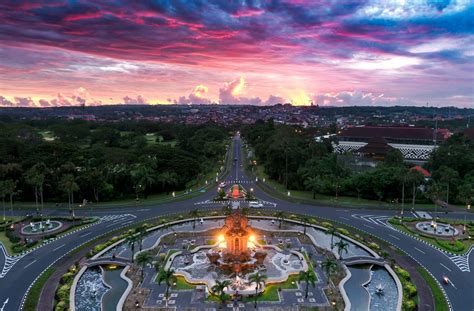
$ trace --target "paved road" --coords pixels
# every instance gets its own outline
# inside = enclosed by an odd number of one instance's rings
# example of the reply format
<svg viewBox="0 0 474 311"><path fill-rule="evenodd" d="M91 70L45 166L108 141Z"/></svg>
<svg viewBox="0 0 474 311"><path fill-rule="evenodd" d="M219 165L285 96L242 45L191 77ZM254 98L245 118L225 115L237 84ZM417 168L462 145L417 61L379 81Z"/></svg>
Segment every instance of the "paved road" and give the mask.
<svg viewBox="0 0 474 311"><path fill-rule="evenodd" d="M325 218L352 226L385 240L401 249L426 268L438 281L446 274L453 284L444 287L454 310L474 310L474 288L471 284L474 279L474 250L467 256L451 256L424 243L392 229L386 225L387 218L393 216L395 212L391 211L336 208L290 203L271 196L261 190L256 183L245 174L242 161L240 137L235 137L233 147L233 162L231 170L225 180L229 185L235 181L242 184L248 190L253 187L255 196L264 202L266 208L275 209ZM0 280L0 311L21 309L21 304L25 294L29 287L40 274L60 258L75 248L88 241L108 232L131 224L135 222L179 212L187 211L196 208L216 208L220 204L212 202L215 192L210 191L192 199L146 207L129 208L106 211L96 211L92 214L102 217L100 222L90 227L71 234L39 248L20 258L16 258L17 262L7 260L0 250L0 269L8 265L9 270ZM449 217L464 218L464 213L451 213ZM468 214L468 219L474 219L472 214Z"/></svg>

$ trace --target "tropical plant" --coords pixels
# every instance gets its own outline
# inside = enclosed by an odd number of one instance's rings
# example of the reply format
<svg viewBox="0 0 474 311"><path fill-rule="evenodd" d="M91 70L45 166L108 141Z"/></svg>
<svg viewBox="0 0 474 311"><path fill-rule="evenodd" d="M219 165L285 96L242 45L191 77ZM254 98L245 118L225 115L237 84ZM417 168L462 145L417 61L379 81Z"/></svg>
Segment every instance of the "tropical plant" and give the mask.
<svg viewBox="0 0 474 311"><path fill-rule="evenodd" d="M419 170L411 169L408 173L406 177L407 183L413 184L412 185L412 210L415 210L415 204L416 198L417 188L424 179L424 178L423 174L418 171Z"/></svg>
<svg viewBox="0 0 474 311"><path fill-rule="evenodd" d="M139 193L143 192L145 195L145 199L147 196L147 188L155 184L156 180L152 166L145 163L138 163L134 167L130 172L133 181L137 201L139 198Z"/></svg>
<svg viewBox="0 0 474 311"><path fill-rule="evenodd" d="M139 241L139 251L142 251L143 245L143 241L147 235L148 232L147 232L146 228L142 226L137 229L137 233Z"/></svg>
<svg viewBox="0 0 474 311"><path fill-rule="evenodd" d="M329 258L326 258L321 264L322 269L324 270L327 276L327 284L329 284L330 276L335 272L337 268L337 262Z"/></svg>
<svg viewBox="0 0 474 311"><path fill-rule="evenodd" d="M175 275L174 274L174 270L170 269L167 270L162 267L158 266L160 265L155 265L155 269L159 269L158 274L157 281L159 285L164 282L166 286L165 296L166 302L166 307L168 303L169 291L170 287L176 279Z"/></svg>
<svg viewBox="0 0 474 311"><path fill-rule="evenodd" d="M190 211L189 214L190 217L193 218L193 232L195 229L196 223L197 217L198 219L200 215L200 211L198 209L194 209Z"/></svg>
<svg viewBox="0 0 474 311"><path fill-rule="evenodd" d="M79 188L75 180L75 177L71 174L66 174L64 175L63 175L60 181L60 186L63 191L67 193L68 197L68 207L72 214L72 215L73 221L75 217L74 204L74 192L78 191L80 189Z"/></svg>
<svg viewBox="0 0 474 311"><path fill-rule="evenodd" d="M451 168L444 165L437 170L436 175L438 177L439 181L443 183L446 187L446 203L449 204L450 184L452 184L455 180L459 178L459 175L457 171Z"/></svg>
<svg viewBox="0 0 474 311"><path fill-rule="evenodd" d="M158 180L161 184L163 189L167 189L166 190L167 195L169 192L169 188L177 185L178 183L178 175L174 172L173 172L166 171L158 175Z"/></svg>
<svg viewBox="0 0 474 311"><path fill-rule="evenodd" d="M254 308L257 308L257 304L258 292L265 284L265 282L267 278L267 276L258 272L257 272L254 274L250 275L249 280L250 284L255 283L255 293Z"/></svg>
<svg viewBox="0 0 474 311"><path fill-rule="evenodd" d="M17 185L18 181L10 179L4 181L3 185L5 193L9 195L10 207L11 216L13 216L13 197L18 193L17 190Z"/></svg>
<svg viewBox="0 0 474 311"><path fill-rule="evenodd" d="M131 234L126 237L126 242L127 244L130 248L132 253L131 258L132 263L134 263L135 251L135 244L140 241L140 238L138 234Z"/></svg>
<svg viewBox="0 0 474 311"><path fill-rule="evenodd" d="M41 215L43 218L43 188L47 171L46 166L42 163L37 163L26 172L25 176L25 180L33 189L35 200L36 212L39 213L39 200L41 204Z"/></svg>
<svg viewBox="0 0 474 311"><path fill-rule="evenodd" d="M301 282L302 281L306 282L305 295L305 299L307 299L308 298L309 286L311 283L312 287L315 287L317 279L315 274L313 270L311 269L306 270L308 271L300 271L298 280Z"/></svg>
<svg viewBox="0 0 474 311"><path fill-rule="evenodd" d="M227 287L231 284L230 280L226 280L220 281L221 280L216 280L214 285L211 288L212 293L218 296L219 300L220 300L222 305L226 303L225 302L229 297L224 291L226 287Z"/></svg>
<svg viewBox="0 0 474 311"><path fill-rule="evenodd" d="M301 220L303 224L304 235L306 235L307 228L311 220L311 218L307 216L303 216L301 219Z"/></svg>
<svg viewBox="0 0 474 311"><path fill-rule="evenodd" d="M143 281L144 273L144 269L147 264L151 263L153 258L150 252L148 251L144 252L142 252L137 255L136 260L136 264L140 267L141 273L141 281Z"/></svg>
<svg viewBox="0 0 474 311"><path fill-rule="evenodd" d="M278 219L279 223L279 229L281 229L283 218L284 220L285 213L282 211L278 211L277 213L276 211L275 217Z"/></svg>
<svg viewBox="0 0 474 311"><path fill-rule="evenodd" d="M343 250L347 255L348 251L348 247L349 245L348 243L341 239L339 241L334 244L337 248L338 253L341 260L342 260L342 254Z"/></svg>
<svg viewBox="0 0 474 311"><path fill-rule="evenodd" d="M334 245L334 236L337 235L338 231L337 230L334 226L330 226L327 230L326 233L331 235L331 245L330 243L331 249L333 249Z"/></svg>

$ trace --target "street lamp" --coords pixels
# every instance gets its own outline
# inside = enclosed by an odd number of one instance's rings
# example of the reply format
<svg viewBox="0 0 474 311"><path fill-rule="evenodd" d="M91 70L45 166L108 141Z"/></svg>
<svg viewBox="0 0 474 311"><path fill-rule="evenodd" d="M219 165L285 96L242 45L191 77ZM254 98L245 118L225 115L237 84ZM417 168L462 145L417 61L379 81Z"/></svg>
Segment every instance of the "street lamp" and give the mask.
<svg viewBox="0 0 474 311"><path fill-rule="evenodd" d="M289 196L291 196L291 194L289 190L287 194Z"/></svg>

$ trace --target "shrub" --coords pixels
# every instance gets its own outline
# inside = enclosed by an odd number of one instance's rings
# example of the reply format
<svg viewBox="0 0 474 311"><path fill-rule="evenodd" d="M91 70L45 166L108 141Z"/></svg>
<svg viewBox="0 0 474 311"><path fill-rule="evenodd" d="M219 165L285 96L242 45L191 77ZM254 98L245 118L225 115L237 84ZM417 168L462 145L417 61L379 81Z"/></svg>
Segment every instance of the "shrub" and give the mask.
<svg viewBox="0 0 474 311"><path fill-rule="evenodd" d="M327 228L332 227L332 224L328 222L322 222L321 224L322 226Z"/></svg>
<svg viewBox="0 0 474 311"><path fill-rule="evenodd" d="M465 247L465 246L462 242L457 240L455 241L436 240L436 243L446 250L454 252L460 252L464 251Z"/></svg>
<svg viewBox="0 0 474 311"><path fill-rule="evenodd" d="M380 246L376 243L375 242L371 242L370 244L369 242L369 247L375 250L380 250Z"/></svg>
<svg viewBox="0 0 474 311"><path fill-rule="evenodd" d="M349 231L344 228L337 228L337 231L342 234L348 236L350 235Z"/></svg>
<svg viewBox="0 0 474 311"><path fill-rule="evenodd" d="M66 284L72 281L75 275L73 272L68 272L66 273L62 276L61 281L62 284Z"/></svg>
<svg viewBox="0 0 474 311"><path fill-rule="evenodd" d="M412 297L416 295L417 291L416 286L410 282L407 281L404 285L404 289L406 290L407 294L408 297Z"/></svg>
<svg viewBox="0 0 474 311"><path fill-rule="evenodd" d="M66 311L70 308L68 308L69 303L65 301L59 301L56 305L54 310L57 311Z"/></svg>
<svg viewBox="0 0 474 311"><path fill-rule="evenodd" d="M410 278L410 274L405 270L399 267L395 268L396 273L402 278L405 280L409 280Z"/></svg>
<svg viewBox="0 0 474 311"><path fill-rule="evenodd" d="M403 302L402 309L404 311L410 311L415 310L416 306L416 303L412 300L407 300Z"/></svg>
<svg viewBox="0 0 474 311"><path fill-rule="evenodd" d="M69 297L70 287L71 289L70 285L67 284L60 286L56 293L58 300L63 301L68 301Z"/></svg>

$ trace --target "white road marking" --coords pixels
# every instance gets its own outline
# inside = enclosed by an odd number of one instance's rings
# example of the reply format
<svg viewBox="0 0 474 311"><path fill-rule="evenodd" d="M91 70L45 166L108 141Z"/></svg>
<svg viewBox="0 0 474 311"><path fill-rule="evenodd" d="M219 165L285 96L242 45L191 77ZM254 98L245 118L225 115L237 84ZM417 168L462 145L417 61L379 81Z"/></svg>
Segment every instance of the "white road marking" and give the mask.
<svg viewBox="0 0 474 311"><path fill-rule="evenodd" d="M38 260L33 260L33 261L28 264L29 265L24 266L24 270L25 269L37 261Z"/></svg>
<svg viewBox="0 0 474 311"><path fill-rule="evenodd" d="M424 254L425 254L425 252L421 250L416 247L413 248L420 252Z"/></svg>
<svg viewBox="0 0 474 311"><path fill-rule="evenodd" d="M449 282L456 290L457 288L451 280L449 277Z"/></svg>
<svg viewBox="0 0 474 311"><path fill-rule="evenodd" d="M374 229L374 227L364 224L363 223L364 226L369 228Z"/></svg>
<svg viewBox="0 0 474 311"><path fill-rule="evenodd" d="M391 234L388 235L397 240L401 240L399 238Z"/></svg>
<svg viewBox="0 0 474 311"><path fill-rule="evenodd" d="M80 237L84 237L89 235L93 232L90 232L86 233L82 235L80 235Z"/></svg>
<svg viewBox="0 0 474 311"><path fill-rule="evenodd" d="M452 270L448 268L448 267L441 263L439 264L448 270L448 271L452 272Z"/></svg>
<svg viewBox="0 0 474 311"><path fill-rule="evenodd" d="M67 244L64 244L60 246L52 250L55 251L65 246Z"/></svg>
<svg viewBox="0 0 474 311"><path fill-rule="evenodd" d="M4 311L4 309L6 305L9 301L9 298L7 298L3 303L3 305L0 310L0 311Z"/></svg>
<svg viewBox="0 0 474 311"><path fill-rule="evenodd" d="M141 210L137 210L137 212L143 212L150 211L150 209L139 209Z"/></svg>
<svg viewBox="0 0 474 311"><path fill-rule="evenodd" d="M338 217L345 220L349 220L349 219L345 217L340 216Z"/></svg>

